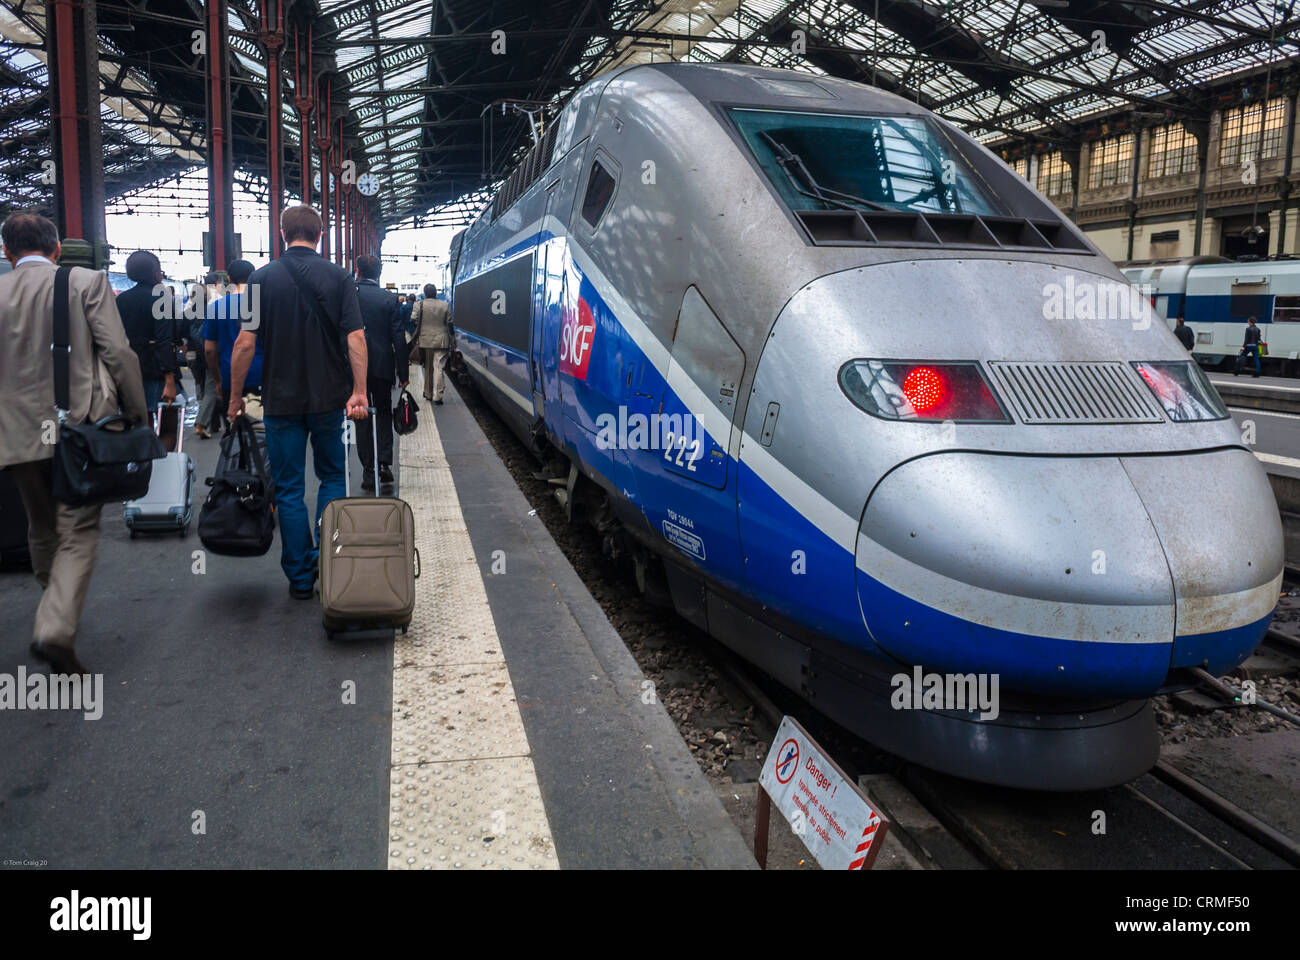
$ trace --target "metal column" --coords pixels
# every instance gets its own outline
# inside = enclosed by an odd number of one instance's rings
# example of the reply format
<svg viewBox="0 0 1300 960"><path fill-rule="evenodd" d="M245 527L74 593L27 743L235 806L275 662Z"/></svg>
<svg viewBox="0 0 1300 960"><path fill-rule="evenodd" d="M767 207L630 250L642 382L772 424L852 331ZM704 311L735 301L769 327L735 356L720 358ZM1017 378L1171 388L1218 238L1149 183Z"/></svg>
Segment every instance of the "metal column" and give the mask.
<svg viewBox="0 0 1300 960"><path fill-rule="evenodd" d="M99 84L100 77L94 4L71 0L54 0L45 4L46 41L54 153L53 174L55 218L63 246L62 263L101 269L107 261Z"/></svg>
<svg viewBox="0 0 1300 960"><path fill-rule="evenodd" d="M280 54L284 41L283 21L284 0L279 0L277 17L271 18L266 0L261 5L261 40L267 51L267 122L270 243L268 248L271 259L277 258L282 251L280 219L283 202L283 153L282 142L281 65Z"/></svg>
<svg viewBox="0 0 1300 960"><path fill-rule="evenodd" d="M1193 121L1184 119L1182 123L1185 129L1197 139L1198 184L1193 247L1193 256L1201 256L1206 210L1206 195L1209 141L1209 121Z"/></svg>
<svg viewBox="0 0 1300 960"><path fill-rule="evenodd" d="M1132 261L1134 257L1135 243L1135 233L1137 226L1139 205L1138 200L1142 157L1142 146L1145 129L1142 124L1136 124L1133 134L1133 156L1132 160L1130 196L1126 204L1129 222L1128 227L1127 260Z"/></svg>
<svg viewBox="0 0 1300 960"><path fill-rule="evenodd" d="M300 139L301 186L300 191L302 204L310 205L312 195L311 122L315 101L312 95L314 88L312 72L311 51L312 30L309 24L306 53L304 58L300 31L295 27L295 104L299 113Z"/></svg>
<svg viewBox="0 0 1300 960"><path fill-rule="evenodd" d="M1279 227L1276 253L1280 256L1285 253L1288 215L1292 190L1291 181L1295 143L1295 129L1297 102L1297 93L1293 90L1288 98L1286 111L1287 129L1284 166L1279 187Z"/></svg>
<svg viewBox="0 0 1300 960"><path fill-rule="evenodd" d="M326 83L324 93L323 110L318 110L317 129L317 141L320 151L320 187L319 191L321 200L319 210L322 220L321 255L328 260L330 255L330 219L329 212L331 188L330 181L331 114L330 107L331 96L330 87Z"/></svg>
<svg viewBox="0 0 1300 960"><path fill-rule="evenodd" d="M342 161L343 147L342 116L338 122L338 139L332 144L333 156L333 162L330 168L334 176L333 200L334 206L333 212L335 241L334 246L334 259L336 263L342 265L344 252L343 245L343 227L340 207L342 190Z"/></svg>
<svg viewBox="0 0 1300 960"><path fill-rule="evenodd" d="M207 100L209 220L209 270L224 271L229 263L239 255L234 239L233 198L233 160L230 133L231 128L228 23L228 5L226 0L206 0L206 30L208 81Z"/></svg>
<svg viewBox="0 0 1300 960"><path fill-rule="evenodd" d="M357 192L354 183L343 184L345 203L345 231L346 247L345 266L351 271L356 257L356 202ZM347 160L351 162L351 151L350 148L347 152Z"/></svg>

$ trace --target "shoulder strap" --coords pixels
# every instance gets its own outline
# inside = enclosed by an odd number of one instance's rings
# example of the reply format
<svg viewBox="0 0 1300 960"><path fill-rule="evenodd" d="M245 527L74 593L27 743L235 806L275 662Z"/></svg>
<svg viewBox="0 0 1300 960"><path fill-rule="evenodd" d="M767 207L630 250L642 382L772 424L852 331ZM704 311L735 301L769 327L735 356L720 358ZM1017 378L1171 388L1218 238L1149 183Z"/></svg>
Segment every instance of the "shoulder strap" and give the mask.
<svg viewBox="0 0 1300 960"><path fill-rule="evenodd" d="M56 269L53 292L53 340L51 346L53 365L55 407L66 414L70 405L70 376L69 369L70 359L69 280L70 266L61 266Z"/></svg>
<svg viewBox="0 0 1300 960"><path fill-rule="evenodd" d="M292 257L286 254L281 254L275 263L282 264L298 292L298 298L307 308L308 315L316 317L316 322L326 334L325 340L335 351L335 360L343 364L347 364L347 339L337 324L330 324L325 311L325 304L321 302L320 294L316 293L314 286L308 294L309 284L304 284L302 275L291 265Z"/></svg>
<svg viewBox="0 0 1300 960"><path fill-rule="evenodd" d="M291 258L286 255L281 255L276 262L281 263L298 292L300 299L307 305L308 313L317 319L328 331L329 325L326 319L324 309L314 288L309 295L305 285L296 267L290 265Z"/></svg>

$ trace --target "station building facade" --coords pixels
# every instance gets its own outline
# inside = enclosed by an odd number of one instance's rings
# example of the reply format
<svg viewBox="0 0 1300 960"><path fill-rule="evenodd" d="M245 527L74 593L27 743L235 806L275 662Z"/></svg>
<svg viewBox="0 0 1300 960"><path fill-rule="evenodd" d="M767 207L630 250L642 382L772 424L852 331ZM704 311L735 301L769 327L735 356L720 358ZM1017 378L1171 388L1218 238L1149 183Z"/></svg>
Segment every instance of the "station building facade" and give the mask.
<svg viewBox="0 0 1300 960"><path fill-rule="evenodd" d="M1122 265L1155 263L1196 256L1300 256L1300 171L1296 84L1265 83L1261 77L1205 94L1213 107L1208 122L1187 121L1144 108L1087 119L1069 144L1045 141L995 144L991 148L1081 227L1103 252Z"/></svg>

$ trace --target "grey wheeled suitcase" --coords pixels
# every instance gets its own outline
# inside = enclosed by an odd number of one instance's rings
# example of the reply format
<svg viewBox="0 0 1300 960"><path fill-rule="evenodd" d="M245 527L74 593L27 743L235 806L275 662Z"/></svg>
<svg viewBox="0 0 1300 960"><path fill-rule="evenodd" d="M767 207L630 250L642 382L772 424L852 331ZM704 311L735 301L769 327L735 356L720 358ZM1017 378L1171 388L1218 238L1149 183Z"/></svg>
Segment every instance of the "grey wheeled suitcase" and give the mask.
<svg viewBox="0 0 1300 960"><path fill-rule="evenodd" d="M402 499L378 496L378 481L374 497L348 497L332 500L323 509L320 525L320 596L324 626L330 637L377 633L391 635L394 629L406 629L412 619L415 602L415 580L419 573L419 559L414 540L414 520L410 506ZM372 428L374 463L377 470L377 431Z"/></svg>
<svg viewBox="0 0 1300 960"><path fill-rule="evenodd" d="M155 427L167 452L165 458L154 461L148 491L144 497L126 502L124 509L124 520L133 538L142 532L178 533L183 537L188 533L193 514L194 465L190 456L182 451L183 425L181 404L171 404L159 407L155 415Z"/></svg>

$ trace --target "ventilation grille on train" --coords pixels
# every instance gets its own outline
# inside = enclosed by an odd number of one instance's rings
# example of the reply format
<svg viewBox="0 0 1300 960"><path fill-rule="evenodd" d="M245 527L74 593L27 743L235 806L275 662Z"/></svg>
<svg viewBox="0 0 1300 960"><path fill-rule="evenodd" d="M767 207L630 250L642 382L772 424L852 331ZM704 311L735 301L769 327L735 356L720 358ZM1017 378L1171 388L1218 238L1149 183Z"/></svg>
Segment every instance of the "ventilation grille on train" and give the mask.
<svg viewBox="0 0 1300 960"><path fill-rule="evenodd" d="M901 245L905 246L1045 250L1090 254L1092 249L1063 221L957 214L926 213L897 210L797 210L796 214L814 244L842 246Z"/></svg>
<svg viewBox="0 0 1300 960"><path fill-rule="evenodd" d="M527 152L504 182L495 195L490 208L490 220L495 221L521 197L541 176L549 167L554 158L553 153L558 124L552 123L541 142L536 144Z"/></svg>
<svg viewBox="0 0 1300 960"><path fill-rule="evenodd" d="M1021 362L992 361L988 363L999 391L1007 400L1020 420L1026 424L1163 422L1160 405L1130 365L1123 362Z"/></svg>

